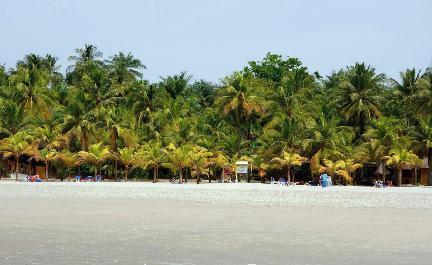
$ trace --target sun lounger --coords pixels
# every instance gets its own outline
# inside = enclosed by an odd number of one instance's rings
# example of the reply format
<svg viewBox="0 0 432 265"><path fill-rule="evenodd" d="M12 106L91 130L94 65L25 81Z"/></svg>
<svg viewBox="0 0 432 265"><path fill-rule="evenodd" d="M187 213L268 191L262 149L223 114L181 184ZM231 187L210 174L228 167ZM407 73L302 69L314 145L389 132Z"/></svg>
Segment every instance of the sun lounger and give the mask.
<svg viewBox="0 0 432 265"><path fill-rule="evenodd" d="M80 182L81 180L81 176L75 176L74 178L76 182Z"/></svg>

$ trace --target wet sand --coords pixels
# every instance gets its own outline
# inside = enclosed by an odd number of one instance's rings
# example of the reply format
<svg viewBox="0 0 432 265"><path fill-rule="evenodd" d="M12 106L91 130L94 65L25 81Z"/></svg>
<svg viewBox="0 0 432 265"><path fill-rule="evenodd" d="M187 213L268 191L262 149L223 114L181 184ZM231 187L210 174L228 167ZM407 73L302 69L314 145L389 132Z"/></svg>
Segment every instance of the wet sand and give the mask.
<svg viewBox="0 0 432 265"><path fill-rule="evenodd" d="M29 183L16 184L0 182L0 264L429 264L432 257L432 210L426 208L402 209L387 207L363 207L299 206L287 204L264 205L260 203L241 203L215 199L211 202L193 201L181 196L184 192L200 194L192 197L212 196L212 188L183 185L180 189L160 185L148 189L162 189L175 195L179 192L180 200L171 199L165 196L146 198L130 196L118 197L115 192L111 197L105 192L117 189L127 189L137 183L122 185L91 184L97 191L81 184L56 184L33 186ZM408 193L407 197L413 200L418 197L427 202L431 191L394 189L385 193ZM266 187L248 194L254 196L267 192ZM326 196L320 191L313 190L313 196ZM250 189L247 185L235 187L234 190ZM105 191L103 198L97 195L100 188ZM57 194L58 190L66 187L67 192ZM246 201L253 202L252 198L244 197ZM347 193L356 191L348 188ZM372 195L377 191L370 189ZM294 189L282 192L293 192ZM40 191L32 193L36 188Z"/></svg>

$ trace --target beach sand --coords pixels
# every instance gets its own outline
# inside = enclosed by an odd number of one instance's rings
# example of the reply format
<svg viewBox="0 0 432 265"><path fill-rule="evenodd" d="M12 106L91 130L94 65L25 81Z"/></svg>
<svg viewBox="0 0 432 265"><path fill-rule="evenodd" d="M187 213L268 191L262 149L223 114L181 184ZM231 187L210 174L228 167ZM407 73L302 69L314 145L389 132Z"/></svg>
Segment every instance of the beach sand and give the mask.
<svg viewBox="0 0 432 265"><path fill-rule="evenodd" d="M333 187L329 189L314 187L280 187L276 185L248 184L227 184L183 185L140 183L28 183L0 182L0 264L335 264L429 264L432 257L432 188L392 188L379 190L367 187Z"/></svg>

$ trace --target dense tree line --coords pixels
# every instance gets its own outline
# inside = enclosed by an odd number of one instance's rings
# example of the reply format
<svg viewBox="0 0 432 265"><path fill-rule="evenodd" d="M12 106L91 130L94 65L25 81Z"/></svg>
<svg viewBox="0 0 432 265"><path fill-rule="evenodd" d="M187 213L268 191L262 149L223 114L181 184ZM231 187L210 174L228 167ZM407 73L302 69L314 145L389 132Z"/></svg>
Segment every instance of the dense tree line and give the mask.
<svg viewBox="0 0 432 265"><path fill-rule="evenodd" d="M233 166L238 159L251 161L253 178L260 179L283 176L291 181L311 181L324 171L334 176L336 182L344 184L369 183L374 179L398 175L396 182L401 183L403 169L412 169L416 172L424 156L432 157L432 68L423 71L408 69L400 73L400 78L393 79L376 72L374 68L364 63L357 63L323 77L317 72L312 73L300 60L269 53L263 60L250 62L242 69L226 77L216 84L202 80L194 80L185 72L173 76L161 77L159 82L152 83L144 79L145 65L130 53L119 53L105 59L95 45L86 45L69 58L70 65L65 74L61 73L55 56L30 54L10 69L0 66L0 147L2 159L11 159L17 164L30 161L46 165L47 175L52 167L59 176L82 174L101 174L112 178L149 177L156 181L161 177L195 178L198 183L202 177L219 180L223 166Z"/></svg>

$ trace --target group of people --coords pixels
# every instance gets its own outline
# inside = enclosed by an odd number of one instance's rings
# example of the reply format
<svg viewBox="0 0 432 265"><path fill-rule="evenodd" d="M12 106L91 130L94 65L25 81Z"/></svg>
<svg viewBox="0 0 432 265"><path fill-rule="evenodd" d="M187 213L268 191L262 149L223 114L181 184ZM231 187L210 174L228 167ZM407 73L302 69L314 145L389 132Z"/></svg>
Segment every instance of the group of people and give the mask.
<svg viewBox="0 0 432 265"><path fill-rule="evenodd" d="M42 182L42 180L39 175L35 175L31 176L27 176L27 182Z"/></svg>
<svg viewBox="0 0 432 265"><path fill-rule="evenodd" d="M102 176L101 175L98 175L94 176L88 176L84 178L83 178L80 176L75 176L74 178L76 182L100 182L102 180Z"/></svg>

